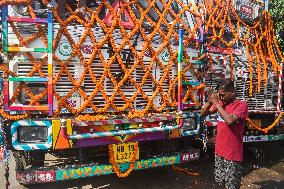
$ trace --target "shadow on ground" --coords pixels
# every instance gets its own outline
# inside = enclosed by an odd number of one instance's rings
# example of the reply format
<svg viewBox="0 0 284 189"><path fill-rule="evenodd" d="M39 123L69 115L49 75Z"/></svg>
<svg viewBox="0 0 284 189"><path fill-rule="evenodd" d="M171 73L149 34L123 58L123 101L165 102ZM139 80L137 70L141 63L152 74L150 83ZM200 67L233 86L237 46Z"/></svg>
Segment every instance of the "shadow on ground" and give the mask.
<svg viewBox="0 0 284 189"><path fill-rule="evenodd" d="M267 181L256 182L252 184L254 184L260 187L258 188L260 189L283 189L284 185L284 181L280 181L280 182L273 180L265 180Z"/></svg>

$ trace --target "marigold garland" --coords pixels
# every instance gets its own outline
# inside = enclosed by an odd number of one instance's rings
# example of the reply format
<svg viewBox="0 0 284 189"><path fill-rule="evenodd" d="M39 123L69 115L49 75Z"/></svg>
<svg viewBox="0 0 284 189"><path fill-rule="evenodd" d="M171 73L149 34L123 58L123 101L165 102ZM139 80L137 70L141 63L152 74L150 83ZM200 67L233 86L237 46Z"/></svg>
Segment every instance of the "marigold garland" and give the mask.
<svg viewBox="0 0 284 189"><path fill-rule="evenodd" d="M2 6L4 4L16 5L19 4L29 4L30 2L30 0L3 0L0 2L0 6Z"/></svg>
<svg viewBox="0 0 284 189"><path fill-rule="evenodd" d="M134 147L134 153L132 155L131 162L129 166L128 170L122 173L121 171L120 173L120 169L119 167L115 161L114 153L113 149L113 145L111 144L108 146L109 150L109 154L110 162L112 166L112 168L114 172L117 176L121 178L129 176L129 175L132 171L134 167L134 165L136 161L136 157L138 152L138 148L139 148L138 142L135 142Z"/></svg>
<svg viewBox="0 0 284 189"><path fill-rule="evenodd" d="M192 171L186 168L183 168L172 165L173 166L171 166L174 171L182 172L189 176L199 176L200 174L196 172L192 172Z"/></svg>
<svg viewBox="0 0 284 189"><path fill-rule="evenodd" d="M266 134L267 134L269 130L273 129L279 121L283 114L282 111L275 120L271 125L265 128L261 128L259 125L255 125L252 121L251 119L247 118L248 123L254 128L258 130L259 131L261 131L265 133Z"/></svg>
<svg viewBox="0 0 284 189"><path fill-rule="evenodd" d="M168 107L177 107L175 96L175 86L177 82L177 77L172 79L169 73L173 66L177 67L177 51L172 48L171 39L178 41L179 37L175 25L182 24L188 35L185 39L185 46L195 37L199 26L198 22L190 29L182 18L185 13L189 12L203 21L205 34L210 32L209 41L204 47L214 44L224 45L229 49L238 41L245 45L249 63L250 95L253 91L253 74L257 73L257 88L259 92L262 81L266 84L268 72L272 69L277 76L279 72L279 60L284 62L284 58L280 50L273 32L271 16L264 10L260 19L249 25L240 18L231 0L207 0L197 6L192 2L186 5L177 0L179 9L178 13L171 9L173 1L163 2L163 12L155 6L155 1L147 1L149 5L145 8L133 1L129 2L124 2L117 13L107 0L103 0L94 12L87 7L87 10L91 16L89 23L81 18L67 5L67 10L70 15L66 20L62 20L58 13L58 7L55 7L53 14L60 27L53 43L53 49L57 49L61 38L64 34L73 49L70 56L66 61L62 61L54 53L53 60L59 65L60 70L52 79L55 86L64 73L73 86L66 95L62 96L54 90L54 95L58 102L58 108L54 113L54 117L58 117L64 107L71 113L77 116L89 107L97 114L105 114L111 109L117 112L128 111L129 118L146 116L150 111L161 113ZM47 39L43 32L47 29L38 24L36 26L38 31L25 39L14 24L10 23L12 29L19 41L19 46L27 46L40 37L47 48ZM15 102L21 90L25 90L31 101L31 105L38 105L40 100L47 94L47 90L35 95L24 85L17 88L10 101ZM26 76L31 77L38 73L42 77L46 77L42 69L47 62L47 56L43 57L42 62L38 62L30 53L24 53L34 66ZM77 55L84 66L81 76L76 81L67 67ZM86 28L79 41L75 42L66 27L76 21ZM5 0L0 2L0 6L4 4L25 4L32 18L36 17L30 0ZM136 59L131 67L127 67L122 59L120 52L127 46ZM109 28L99 17L99 13L104 6L114 15L112 24ZM80 48L89 36L94 46L90 59L86 60ZM121 20L121 15L126 9L135 24L131 31L126 31ZM83 103L79 108L72 107L66 102L76 91L80 95ZM92 68L92 62L98 57L105 69L100 77L96 76ZM125 75L119 82L109 69L112 64L118 64ZM95 86L94 90L87 94L82 86L87 74L90 76ZM131 41L138 33L144 41L142 51L137 51ZM124 93L122 88L127 81L136 89L133 95L129 99ZM148 102L142 110L135 110L134 104L139 94ZM106 43L113 49L113 55L109 60L105 59L101 50ZM202 89L193 88L188 90L183 100L185 103L188 99L199 104L192 93L196 90L202 93ZM132 74L138 66L146 73L138 84ZM99 25L106 35L98 41L92 29L95 25ZM170 58L168 64L164 65L159 56L165 48L169 50ZM106 102L104 106L99 108L93 103L93 99L97 97L100 92ZM114 90L109 97L104 87L104 82L108 77L112 83ZM156 87L152 94L148 96L143 87L150 80ZM162 72L159 82L151 73L155 65L160 67ZM113 31L119 28L123 39L119 45L115 42ZM158 49L154 48L151 44L157 34L160 36L162 43ZM149 51L151 58L149 65L144 64L143 59L145 52ZM196 60L207 58L211 67L213 63L209 54L200 54ZM234 77L234 58L231 52L230 57L231 77ZM145 20L151 25L153 30L146 34L146 29L142 26ZM0 69L8 75L15 76L17 74L0 65ZM151 10L155 11L160 19L155 21L148 15ZM228 41L224 40L226 26L233 37ZM121 106L117 106L114 102L118 95L125 103ZM159 95L162 100L161 106L155 106L154 101ZM77 118L97 120L104 117L91 117L86 115ZM135 6L141 15L137 17L130 6ZM183 69L183 79L186 80L185 73L190 70L190 65ZM165 18L168 13L173 19L171 25ZM245 28L244 38L240 33L241 28ZM164 90L164 82L168 82L168 90ZM251 42L250 35L255 35L255 41ZM1 115L7 118L8 114L0 111ZM189 58L188 52L184 51L184 57ZM13 115L8 118L15 119L21 118ZM50 0L43 0L43 4L48 4ZM165 25L168 31L163 30L162 25ZM29 115L24 113L24 117Z"/></svg>
<svg viewBox="0 0 284 189"><path fill-rule="evenodd" d="M77 117L76 118L77 121L97 121L104 120L108 118L108 116L102 115L98 115L94 116L87 114L85 115L80 115Z"/></svg>

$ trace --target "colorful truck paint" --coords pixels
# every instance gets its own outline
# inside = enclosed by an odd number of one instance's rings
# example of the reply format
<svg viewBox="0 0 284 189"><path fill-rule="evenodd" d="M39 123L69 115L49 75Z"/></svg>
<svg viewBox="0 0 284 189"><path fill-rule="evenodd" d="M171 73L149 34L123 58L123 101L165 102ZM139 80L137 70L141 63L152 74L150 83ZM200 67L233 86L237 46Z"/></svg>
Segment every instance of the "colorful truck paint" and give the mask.
<svg viewBox="0 0 284 189"><path fill-rule="evenodd" d="M52 147L52 125L50 121L46 120L42 121L32 120L23 120L15 122L11 125L11 129L12 143L13 147L17 150L26 150L24 151L33 150L44 150L48 149ZM18 132L19 127L46 127L47 129L47 138L46 142L40 143L22 143L19 141Z"/></svg>
<svg viewBox="0 0 284 189"><path fill-rule="evenodd" d="M58 167L45 171L40 170L32 169L17 173L16 177L19 182L23 184L30 184L51 182L62 181L66 180L84 178L94 176L113 174L112 165L82 165L80 166ZM199 159L200 153L198 149L194 151L190 151L181 153L175 155L158 157L149 159L141 160L137 160L135 163L134 169L139 170L159 167L177 164L193 161ZM126 163L118 165L122 171L128 169L129 163Z"/></svg>
<svg viewBox="0 0 284 189"><path fill-rule="evenodd" d="M14 122L11 127L11 134L13 147L18 150L22 150L26 151L40 149L44 150L49 149L65 149L85 147L105 145L116 143L124 143L138 141L161 140L166 139L169 132L164 131L170 131L168 126L160 125L161 121L175 120L175 115L167 115L157 117L141 119L135 121L118 119L114 121L110 120L94 122L74 121L70 119L64 120L23 120ZM44 143L31 143L27 144L19 142L18 131L19 127L47 127L48 130L47 135L47 141ZM193 124L196 124L195 129L188 130L178 129L178 126L171 128L179 131L181 136L191 136L198 135L200 131L200 118L198 113L191 113L183 116L186 118L190 118L196 120ZM85 132L81 134L71 135L77 132ZM121 130L116 130L119 125ZM67 137L70 136L81 136L79 137ZM121 123L118 125L112 123L114 123ZM93 137L94 134L97 137Z"/></svg>
<svg viewBox="0 0 284 189"><path fill-rule="evenodd" d="M11 136L12 150L20 155L16 162L23 165L17 170L17 179L24 184L30 184L61 181L115 173L119 176L117 168L121 171L138 170L182 163L198 159L200 155L199 150L187 151L175 144L175 141L183 142L182 137L192 141L201 140L206 148L207 126L216 124L209 121L205 124L198 114L208 95L208 90L214 90L219 80L228 77L235 78L237 87L236 93L239 98L248 101L250 112L256 112L263 116L265 111L270 113L283 111L281 107L282 71L278 70L283 59L270 28L272 21L262 4L256 1L243 3L238 0L226 0L223 4L216 0L169 2L143 0L131 3L115 0L111 5L109 1L98 2L93 9L87 9L90 19L80 17L75 10L66 9L66 18L61 18L47 1L43 1L35 6L30 5L39 1L17 0L0 1L2 28L4 66L0 65L4 82L4 103L0 103L0 115L4 118L3 125L9 127L6 134ZM137 159L134 154L130 163L113 162L112 144L128 143L133 141L135 148L135 154L149 144L159 145L167 142L175 145L161 145L162 151L144 159ZM21 142L19 133L21 128L29 129L47 127L46 142L35 141ZM44 166L45 152L59 159L74 153L74 157L78 157L79 164L64 166L59 165ZM110 155L104 164L93 163L93 159L86 163L80 159L84 159L83 149L99 150ZM256 136L244 136L244 142L272 141L283 140L283 135L280 130L276 135L269 134ZM278 95L278 105L273 105L274 94ZM262 24L253 21L262 18L268 21ZM248 42L257 41L253 49ZM37 6L47 11L34 11ZM279 81L274 82L275 74L279 76ZM29 162L32 168L23 167ZM38 157L37 162L32 162L33 157ZM152 149L144 153L157 152ZM163 153L165 149L171 152ZM22 159L31 159L27 162Z"/></svg>

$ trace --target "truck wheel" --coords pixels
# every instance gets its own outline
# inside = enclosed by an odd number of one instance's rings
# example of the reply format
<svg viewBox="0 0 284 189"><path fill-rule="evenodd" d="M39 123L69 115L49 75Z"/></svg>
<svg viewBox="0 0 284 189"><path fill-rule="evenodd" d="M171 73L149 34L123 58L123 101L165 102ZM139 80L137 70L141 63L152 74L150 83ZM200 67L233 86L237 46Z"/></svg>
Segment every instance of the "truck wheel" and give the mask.
<svg viewBox="0 0 284 189"><path fill-rule="evenodd" d="M36 167L40 167L44 166L45 154L45 152L43 151L14 151L13 154L14 157L16 162L16 170L23 170L27 168L29 166Z"/></svg>
<svg viewBox="0 0 284 189"><path fill-rule="evenodd" d="M30 162L33 167L40 167L44 166L45 154L45 152L43 151L30 151L31 162Z"/></svg>
<svg viewBox="0 0 284 189"><path fill-rule="evenodd" d="M13 154L15 161L15 170L18 171L23 171L27 166L27 162L25 158L24 153L21 151L14 151Z"/></svg>
<svg viewBox="0 0 284 189"><path fill-rule="evenodd" d="M257 143L251 144L250 148L252 157L252 161L254 165L254 166L259 167L266 165L271 159L272 158L270 153L273 149L273 147L270 143L266 142L267 143Z"/></svg>

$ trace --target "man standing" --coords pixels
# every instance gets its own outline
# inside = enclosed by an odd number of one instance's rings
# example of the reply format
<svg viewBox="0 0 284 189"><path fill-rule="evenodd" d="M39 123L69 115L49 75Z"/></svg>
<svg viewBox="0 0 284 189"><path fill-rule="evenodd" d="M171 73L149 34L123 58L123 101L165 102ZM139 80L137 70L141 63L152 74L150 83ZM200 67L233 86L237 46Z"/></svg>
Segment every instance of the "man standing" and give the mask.
<svg viewBox="0 0 284 189"><path fill-rule="evenodd" d="M241 169L241 164L240 164L243 159L243 136L245 124L245 121L248 115L248 107L246 102L236 99L235 92L234 82L230 79L226 79L220 84L218 92L211 95L208 102L204 106L201 111L201 116L205 116L214 113L218 113L217 130L215 146L215 180L221 185L225 184L226 189L238 189L240 188L242 172Z"/></svg>

